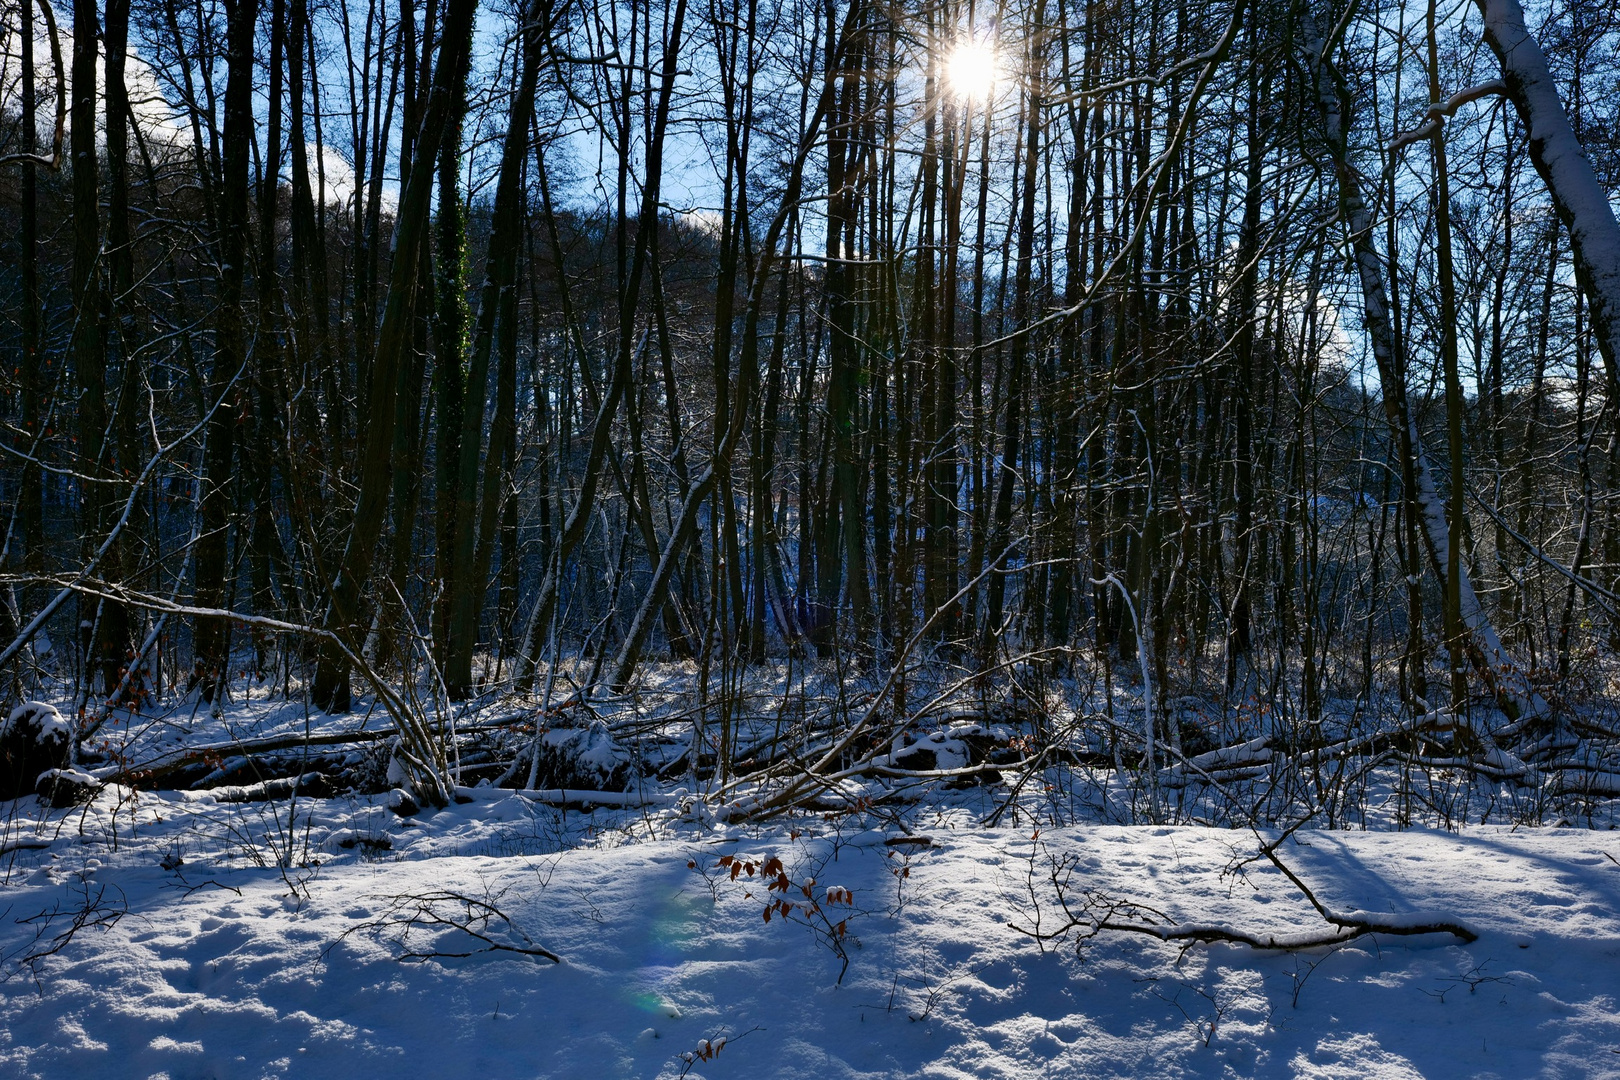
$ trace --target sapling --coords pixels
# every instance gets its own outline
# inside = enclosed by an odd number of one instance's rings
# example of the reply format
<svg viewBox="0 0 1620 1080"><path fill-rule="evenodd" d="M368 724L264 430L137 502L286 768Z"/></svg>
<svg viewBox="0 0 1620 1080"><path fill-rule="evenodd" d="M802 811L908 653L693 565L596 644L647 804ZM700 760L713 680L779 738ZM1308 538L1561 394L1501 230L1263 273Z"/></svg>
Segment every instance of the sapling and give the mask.
<svg viewBox="0 0 1620 1080"><path fill-rule="evenodd" d="M801 874L799 880L794 880L779 857L772 855L751 857L728 854L720 857L715 866L731 881L742 883L745 899L758 899L750 887L761 883L765 889L762 919L766 924L776 918L810 928L817 942L837 956L841 964L835 984L841 984L850 962L849 946L859 947L859 940L849 933L849 920L870 913L856 907L853 891L844 886L819 886L814 874ZM811 869L820 870L826 865L824 861Z"/></svg>
<svg viewBox="0 0 1620 1080"><path fill-rule="evenodd" d="M384 902L382 915L355 924L338 937L339 942L358 932L392 944L398 961L414 963L500 953L526 956L562 963L560 956L535 942L515 924L498 905L506 890L493 891L486 886L483 896L472 896L449 888L376 897ZM323 956L337 945L335 941L323 950Z"/></svg>

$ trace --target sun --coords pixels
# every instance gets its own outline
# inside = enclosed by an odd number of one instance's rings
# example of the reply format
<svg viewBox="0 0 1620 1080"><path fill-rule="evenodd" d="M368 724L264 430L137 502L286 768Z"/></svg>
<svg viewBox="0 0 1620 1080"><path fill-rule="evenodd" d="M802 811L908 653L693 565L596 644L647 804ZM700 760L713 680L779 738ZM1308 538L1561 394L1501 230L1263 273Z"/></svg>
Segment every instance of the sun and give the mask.
<svg viewBox="0 0 1620 1080"><path fill-rule="evenodd" d="M947 79L956 95L964 99L987 100L991 95L999 74L997 53L987 40L967 39L958 44L949 55L946 62Z"/></svg>

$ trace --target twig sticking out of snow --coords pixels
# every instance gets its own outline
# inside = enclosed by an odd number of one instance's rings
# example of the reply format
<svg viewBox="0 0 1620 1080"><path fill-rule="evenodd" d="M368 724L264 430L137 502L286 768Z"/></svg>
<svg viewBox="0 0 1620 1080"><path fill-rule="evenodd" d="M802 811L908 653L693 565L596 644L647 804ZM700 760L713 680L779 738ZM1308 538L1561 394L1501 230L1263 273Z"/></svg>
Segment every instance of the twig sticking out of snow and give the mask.
<svg viewBox="0 0 1620 1080"><path fill-rule="evenodd" d="M701 1039L693 1050L683 1052L677 1057L684 1064L678 1076L682 1078L686 1077L699 1062L712 1061L729 1044L737 1041L751 1033L764 1030L761 1026L755 1026L747 1031L731 1036L720 1035L712 1039Z"/></svg>
<svg viewBox="0 0 1620 1080"><path fill-rule="evenodd" d="M16 920L17 925L33 927L33 937L22 945L0 956L0 985L26 970L34 980L37 988L40 984L41 968L45 960L63 951L81 931L88 929L109 930L128 912L128 902L123 891L115 886L94 884L82 879L69 891L77 893L78 903L56 903L49 909Z"/></svg>
<svg viewBox="0 0 1620 1080"><path fill-rule="evenodd" d="M1106 920L1096 923L1094 932L1110 930L1140 933L1168 942L1207 943L1223 942L1246 945L1260 950L1292 951L1339 945L1373 933L1397 936L1415 936L1434 933L1448 933L1468 943L1477 939L1477 934L1460 923L1428 916L1412 917L1380 913L1357 912L1329 916L1336 929L1285 933L1255 933L1213 924L1178 924L1161 925ZM1127 902L1109 901L1121 905L1120 911L1142 912L1150 910Z"/></svg>

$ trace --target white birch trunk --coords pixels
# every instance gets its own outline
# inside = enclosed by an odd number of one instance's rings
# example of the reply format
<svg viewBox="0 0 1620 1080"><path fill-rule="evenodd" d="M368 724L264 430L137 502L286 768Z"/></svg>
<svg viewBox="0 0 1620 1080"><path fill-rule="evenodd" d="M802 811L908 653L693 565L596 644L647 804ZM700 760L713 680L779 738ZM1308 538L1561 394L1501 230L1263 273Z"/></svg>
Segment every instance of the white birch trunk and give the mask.
<svg viewBox="0 0 1620 1080"><path fill-rule="evenodd" d="M1381 260L1373 242L1373 222L1348 159L1348 135L1338 73L1325 55L1322 34L1308 14L1305 21L1305 48L1338 187L1341 210L1349 232L1361 286L1365 321L1378 369L1388 423L1395 432L1404 430L1410 441L1415 500L1421 511L1422 534L1431 565L1443 577L1443 560L1449 538L1445 504L1435 486L1405 394L1404 369L1396 358ZM1459 567L1462 621L1470 639L1473 664L1507 716L1518 721L1542 719L1551 713L1547 702L1535 691L1501 643L1501 639L1478 600L1466 571ZM1514 0L1481 0L1492 3L1510 3Z"/></svg>
<svg viewBox="0 0 1620 1080"><path fill-rule="evenodd" d="M1607 370L1607 381L1611 392L1620 390L1620 229L1612 205L1570 123L1539 43L1526 29L1524 12L1517 0L1475 0L1484 21L1484 39L1498 57L1507 94L1525 125L1533 164L1547 186L1557 212L1570 237L1579 283L1589 299L1592 323Z"/></svg>

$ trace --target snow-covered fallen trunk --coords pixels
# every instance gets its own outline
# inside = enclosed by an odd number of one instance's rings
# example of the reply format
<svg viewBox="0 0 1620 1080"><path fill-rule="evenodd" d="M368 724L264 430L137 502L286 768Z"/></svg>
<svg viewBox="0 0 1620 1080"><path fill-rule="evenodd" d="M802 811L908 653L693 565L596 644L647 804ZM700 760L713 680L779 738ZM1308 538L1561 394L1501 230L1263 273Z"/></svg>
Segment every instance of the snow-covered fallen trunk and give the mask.
<svg viewBox="0 0 1620 1080"><path fill-rule="evenodd" d="M1529 683L1517 664L1507 652L1492 622L1479 601L1466 568L1458 565L1461 617L1471 640L1474 666L1510 718L1520 722L1545 718L1551 713L1548 703ZM1404 419L1410 430L1418 502L1424 527L1421 531L1431 564L1442 581L1445 555L1449 544L1449 531L1444 500L1437 490L1420 439L1415 417L1406 409Z"/></svg>
<svg viewBox="0 0 1620 1080"><path fill-rule="evenodd" d="M604 791L560 788L538 789L519 789L455 787L454 792L457 801L478 801L494 797L519 796L530 801L554 805L595 805L631 808L676 806L680 797L675 794L652 791Z"/></svg>
<svg viewBox="0 0 1620 1080"><path fill-rule="evenodd" d="M186 797L222 803L235 803L276 801L297 795L312 798L330 798L335 788L332 778L323 773L311 771L295 776L268 780L253 784L222 786L203 791L183 793Z"/></svg>
<svg viewBox="0 0 1620 1080"><path fill-rule="evenodd" d="M1423 537L1431 565L1443 580L1444 554L1450 545L1445 503L1435 486L1413 414L1407 405L1402 365L1396 355L1381 259L1375 246L1372 218L1360 188L1358 174L1348 160L1348 120L1341 95L1342 79L1328 56L1329 48L1312 16L1303 19L1306 58L1313 81L1326 144L1332 157L1341 210L1351 240L1362 292L1365 322L1375 357L1389 426L1409 439L1414 499L1419 507ZM1532 687L1508 652L1478 599L1466 571L1459 566L1462 620L1472 642L1471 658L1477 672L1510 718L1520 722L1545 718L1551 713L1546 700ZM1510 3L1514 0L1481 0L1488 3Z"/></svg>
<svg viewBox="0 0 1620 1080"><path fill-rule="evenodd" d="M1579 282L1589 300L1592 323L1605 363L1611 393L1620 386L1620 227L1607 194L1572 127L1539 43L1526 27L1524 11L1517 0L1476 0L1484 23L1484 39L1498 58L1506 91L1526 128L1532 162L1546 185L1560 219L1568 231Z"/></svg>
<svg viewBox="0 0 1620 1080"><path fill-rule="evenodd" d="M177 772L217 758L249 758L281 751L314 747L343 746L359 743L375 743L392 737L394 732L383 729L368 731L344 731L315 734L299 733L260 738L213 742L169 751L131 765L114 764L86 770L104 782L134 786L161 787Z"/></svg>
<svg viewBox="0 0 1620 1080"><path fill-rule="evenodd" d="M1179 788L1197 782L1222 783L1256 778L1265 775L1270 769L1273 755L1264 736L1243 743L1216 749L1186 759L1160 771L1160 785L1170 788Z"/></svg>

